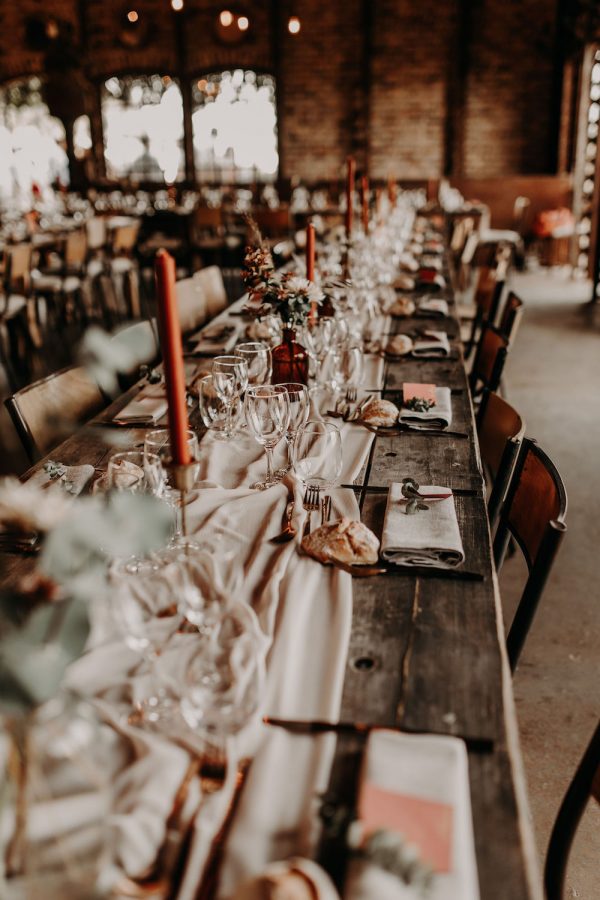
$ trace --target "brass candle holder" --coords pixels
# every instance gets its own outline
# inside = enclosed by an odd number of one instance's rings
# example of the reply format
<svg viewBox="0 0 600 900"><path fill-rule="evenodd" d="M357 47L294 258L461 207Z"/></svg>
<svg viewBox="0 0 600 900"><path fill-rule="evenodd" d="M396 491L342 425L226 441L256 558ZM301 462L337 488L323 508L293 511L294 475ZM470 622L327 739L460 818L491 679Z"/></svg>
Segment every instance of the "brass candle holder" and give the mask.
<svg viewBox="0 0 600 900"><path fill-rule="evenodd" d="M181 519L181 528L183 537L187 538L187 527L186 508L188 495L193 489L197 473L197 462L187 463L188 464L174 463L171 459L166 465L170 473L172 483L176 490L178 490L180 495Z"/></svg>

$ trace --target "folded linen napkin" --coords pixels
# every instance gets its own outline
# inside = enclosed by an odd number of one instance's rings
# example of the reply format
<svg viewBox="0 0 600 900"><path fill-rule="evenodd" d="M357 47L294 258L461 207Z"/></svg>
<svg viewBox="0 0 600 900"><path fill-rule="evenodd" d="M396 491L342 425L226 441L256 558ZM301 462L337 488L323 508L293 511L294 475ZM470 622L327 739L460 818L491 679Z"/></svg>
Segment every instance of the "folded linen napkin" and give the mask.
<svg viewBox="0 0 600 900"><path fill-rule="evenodd" d="M447 333L442 331L428 330L423 333L422 337L417 338L414 342L412 352L413 356L418 356L428 358L447 357L450 353L450 346Z"/></svg>
<svg viewBox="0 0 600 900"><path fill-rule="evenodd" d="M211 324L192 336L192 340L198 341L193 347L193 352L199 354L217 354L230 352L234 347L237 342L240 331L240 323L218 322Z"/></svg>
<svg viewBox="0 0 600 900"><path fill-rule="evenodd" d="M155 385L146 387L120 411L114 418L134 424L157 424L167 411L168 407L164 385Z"/></svg>
<svg viewBox="0 0 600 900"><path fill-rule="evenodd" d="M449 428L452 423L451 389L447 387L435 387L435 405L429 409L421 412L402 406L399 418L400 423L418 430L428 430L432 431L442 429ZM404 404L409 399L405 391Z"/></svg>
<svg viewBox="0 0 600 900"><path fill-rule="evenodd" d="M431 317L438 317L442 318L448 316L448 304L446 300L435 298L425 297L420 302L416 313L418 316Z"/></svg>
<svg viewBox="0 0 600 900"><path fill-rule="evenodd" d="M430 900L478 900L479 895L468 776L468 758L464 743L457 738L426 735L407 735L384 729L375 729L369 736L364 757L358 797L358 813L362 843L379 828L387 830L399 849L393 872L380 866L371 858L357 860L351 864L344 894L345 900L360 900L376 897L380 900L395 900L426 897ZM418 876L422 871L414 863L415 847L422 863L433 870L428 889L420 890ZM406 866L403 865L403 849L406 853Z"/></svg>
<svg viewBox="0 0 600 900"><path fill-rule="evenodd" d="M407 515L407 500L402 493L402 483L395 482L390 485L384 521L380 555L392 563L411 566L423 566L439 568L455 568L463 562L465 557L451 489L439 486L420 486L419 493L423 495L450 494L446 499L424 500L429 510L420 510L411 515Z"/></svg>
<svg viewBox="0 0 600 900"><path fill-rule="evenodd" d="M78 496L83 490L94 475L94 467L90 465L68 466L49 460L28 479L28 483L40 487L49 485L48 489L59 487L73 496Z"/></svg>

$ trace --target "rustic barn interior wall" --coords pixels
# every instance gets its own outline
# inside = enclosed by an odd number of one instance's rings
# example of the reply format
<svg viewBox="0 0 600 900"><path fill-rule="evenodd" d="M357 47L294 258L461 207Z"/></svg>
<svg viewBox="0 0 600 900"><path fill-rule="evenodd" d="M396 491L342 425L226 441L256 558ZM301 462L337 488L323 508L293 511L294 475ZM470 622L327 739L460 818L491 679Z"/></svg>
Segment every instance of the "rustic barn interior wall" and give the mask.
<svg viewBox="0 0 600 900"><path fill-rule="evenodd" d="M22 0L0 4L0 81L48 69L48 51L31 40L31 20L54 18L59 25L62 43L50 54L57 81L69 85L62 100L81 107L91 116L97 163L102 163L98 84L106 77L128 71L158 71L191 80L195 74L230 67L248 67L272 72L277 76L280 154L280 175L308 180L338 178L347 153L353 152L373 177L435 178L448 173L471 178L556 171L560 84L557 80L557 0L381 0L237 0L230 8L249 18L246 39L234 46L219 41L214 26L226 0L185 0L182 12L174 12L166 0ZM137 9L144 38L139 46L128 46L121 35L128 9ZM299 16L302 30L293 36L286 26L291 14Z"/></svg>

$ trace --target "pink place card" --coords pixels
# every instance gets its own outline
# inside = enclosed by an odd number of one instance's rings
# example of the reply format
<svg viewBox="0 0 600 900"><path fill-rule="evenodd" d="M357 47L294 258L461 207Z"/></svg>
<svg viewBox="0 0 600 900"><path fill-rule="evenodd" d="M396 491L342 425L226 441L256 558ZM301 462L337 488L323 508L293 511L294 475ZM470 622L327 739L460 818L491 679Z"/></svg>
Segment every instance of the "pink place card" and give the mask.
<svg viewBox="0 0 600 900"><path fill-rule="evenodd" d="M426 400L435 405L436 401L436 384L420 383L403 383L403 401L405 406L412 399L417 398Z"/></svg>
<svg viewBox="0 0 600 900"><path fill-rule="evenodd" d="M383 828L402 834L406 841L418 847L421 858L436 871L442 873L452 871L452 840L453 810L451 805L383 789L366 780L359 791L358 815L367 836L378 829Z"/></svg>

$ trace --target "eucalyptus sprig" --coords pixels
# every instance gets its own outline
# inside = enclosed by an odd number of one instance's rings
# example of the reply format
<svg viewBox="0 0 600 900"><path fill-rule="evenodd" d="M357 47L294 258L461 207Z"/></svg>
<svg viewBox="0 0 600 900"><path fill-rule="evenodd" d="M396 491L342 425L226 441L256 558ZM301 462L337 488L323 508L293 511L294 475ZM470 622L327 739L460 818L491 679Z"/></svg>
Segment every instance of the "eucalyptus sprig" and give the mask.
<svg viewBox="0 0 600 900"><path fill-rule="evenodd" d="M412 397L405 405L407 409L418 412L426 412L436 405L435 401L420 397Z"/></svg>
<svg viewBox="0 0 600 900"><path fill-rule="evenodd" d="M401 491L403 496L408 500L406 507L406 515L411 515L421 511L429 511L429 506L423 502L422 496L419 491L420 486L413 478L404 478L402 481L402 487Z"/></svg>

